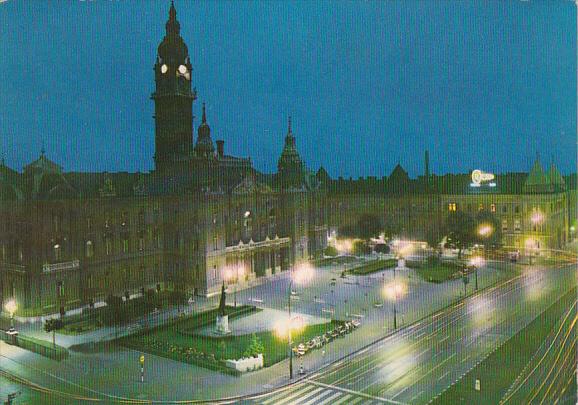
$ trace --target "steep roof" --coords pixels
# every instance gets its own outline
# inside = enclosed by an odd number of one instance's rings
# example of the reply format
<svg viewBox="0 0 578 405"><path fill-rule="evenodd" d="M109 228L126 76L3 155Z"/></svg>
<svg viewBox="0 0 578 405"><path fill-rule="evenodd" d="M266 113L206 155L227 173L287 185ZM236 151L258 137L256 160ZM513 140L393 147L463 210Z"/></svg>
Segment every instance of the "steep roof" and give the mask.
<svg viewBox="0 0 578 405"><path fill-rule="evenodd" d="M524 185L524 192L530 193L534 193L547 192L551 191L551 185L549 177L545 173L538 157L537 157L528 176Z"/></svg>

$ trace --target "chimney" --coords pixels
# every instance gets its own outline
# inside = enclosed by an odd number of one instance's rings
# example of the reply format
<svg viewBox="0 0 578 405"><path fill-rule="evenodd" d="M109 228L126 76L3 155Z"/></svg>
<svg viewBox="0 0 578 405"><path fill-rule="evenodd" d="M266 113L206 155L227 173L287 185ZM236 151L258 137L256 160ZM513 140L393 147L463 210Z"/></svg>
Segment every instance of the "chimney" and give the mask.
<svg viewBox="0 0 578 405"><path fill-rule="evenodd" d="M224 157L224 141L222 140L217 140L216 143L217 147L217 151L218 157Z"/></svg>

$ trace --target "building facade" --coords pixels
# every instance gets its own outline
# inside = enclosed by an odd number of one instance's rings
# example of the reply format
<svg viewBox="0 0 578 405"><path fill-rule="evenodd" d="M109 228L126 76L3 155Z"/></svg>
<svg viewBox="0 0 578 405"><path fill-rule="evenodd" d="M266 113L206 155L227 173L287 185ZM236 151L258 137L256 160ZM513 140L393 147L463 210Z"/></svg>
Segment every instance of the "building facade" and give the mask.
<svg viewBox="0 0 578 405"><path fill-rule="evenodd" d="M470 174L438 176L430 174L428 155L423 176L412 180L399 164L388 177L353 180L332 179L322 167L316 174L309 172L299 154L290 119L275 174L261 173L252 166L251 160L226 154L223 139L214 142L204 104L200 123L194 136L193 107L198 95L192 86L192 66L174 7L171 3L165 35L160 44L154 66L155 89L151 96L155 109L155 169L148 173L69 173L42 153L20 173L0 163L0 301L16 298L22 314L59 312L105 299L110 294L133 295L147 289L178 289L194 294L207 296L218 291L223 282L241 288L253 282L286 271L292 266L321 256L326 246L329 232L352 223L365 212L378 215L386 227L401 237L424 240L441 238L444 221L450 211L462 210L474 213L484 209L494 213L502 227L505 244L524 247L530 239L539 247L561 248L569 238L569 223L575 224L575 187L568 187L554 166L545 174L538 160L530 172L497 176L495 187L471 187Z"/></svg>

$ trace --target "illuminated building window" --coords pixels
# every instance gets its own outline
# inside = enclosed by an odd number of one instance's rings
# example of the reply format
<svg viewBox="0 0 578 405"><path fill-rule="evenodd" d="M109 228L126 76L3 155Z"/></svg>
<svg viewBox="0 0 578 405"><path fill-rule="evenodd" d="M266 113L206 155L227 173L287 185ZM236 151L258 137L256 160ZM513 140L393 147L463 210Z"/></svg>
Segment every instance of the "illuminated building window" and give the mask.
<svg viewBox="0 0 578 405"><path fill-rule="evenodd" d="M491 204L490 207L490 211L492 212L496 212L496 204Z"/></svg>
<svg viewBox="0 0 578 405"><path fill-rule="evenodd" d="M457 204L455 203L449 203L448 206L448 211L453 212L457 211Z"/></svg>
<svg viewBox="0 0 578 405"><path fill-rule="evenodd" d="M520 220L515 220L514 223L514 231L520 231L521 229L521 225Z"/></svg>
<svg viewBox="0 0 578 405"><path fill-rule="evenodd" d="M508 221L504 219L503 221L502 219L502 231L507 231L508 229Z"/></svg>

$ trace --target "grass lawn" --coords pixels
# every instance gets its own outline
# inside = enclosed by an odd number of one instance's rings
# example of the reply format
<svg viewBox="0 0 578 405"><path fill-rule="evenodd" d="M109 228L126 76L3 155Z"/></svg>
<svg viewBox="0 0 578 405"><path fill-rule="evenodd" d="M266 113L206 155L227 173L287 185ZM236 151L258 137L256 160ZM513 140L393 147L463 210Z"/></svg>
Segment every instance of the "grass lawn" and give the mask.
<svg viewBox="0 0 578 405"><path fill-rule="evenodd" d="M95 318L96 319L89 319L67 324L61 329L57 331L57 334L68 335L78 335L96 330L103 326L99 319Z"/></svg>
<svg viewBox="0 0 578 405"><path fill-rule="evenodd" d="M428 282L439 283L456 278L461 270L461 266L455 263L447 262L443 262L425 263L408 261L405 265L410 268L414 269L421 278Z"/></svg>
<svg viewBox="0 0 578 405"><path fill-rule="evenodd" d="M435 400L433 404L476 404L480 403L497 404L540 346L543 341L554 328L563 312L571 306L576 294L576 289L572 289L522 330L515 335L467 374L459 381ZM476 378L481 381L481 392L475 391L474 387ZM513 400L511 403L520 403Z"/></svg>
<svg viewBox="0 0 578 405"><path fill-rule="evenodd" d="M348 269L347 272L348 274L361 275L365 275L380 271L386 268L393 267L397 265L397 259L387 259L383 260L379 259L378 260L374 260L361 265L352 269Z"/></svg>
<svg viewBox="0 0 578 405"><path fill-rule="evenodd" d="M196 330L215 321L216 310L211 310L175 323L171 325L157 328L144 333L120 339L122 345L179 361L190 363L221 371L228 371L224 366L224 360L241 358L246 349L250 346L252 339L252 334L237 336L211 337L196 335ZM288 355L287 341L276 337L274 333L268 331L255 334L264 346L264 361L266 367L285 359ZM298 335L293 338L296 345L333 329L342 322L333 321L329 323L308 326ZM234 329L234 321L230 326Z"/></svg>

